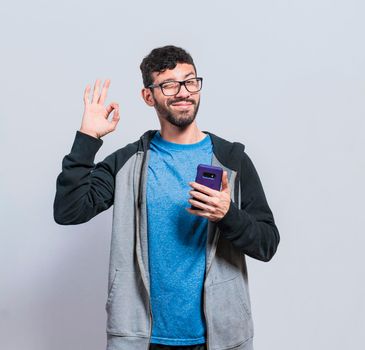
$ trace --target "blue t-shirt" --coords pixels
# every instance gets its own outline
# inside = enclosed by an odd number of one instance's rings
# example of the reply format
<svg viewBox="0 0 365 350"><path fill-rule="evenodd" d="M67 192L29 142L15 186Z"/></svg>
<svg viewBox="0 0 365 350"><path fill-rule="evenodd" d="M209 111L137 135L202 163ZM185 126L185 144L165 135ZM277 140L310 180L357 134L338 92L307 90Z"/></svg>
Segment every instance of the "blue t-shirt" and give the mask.
<svg viewBox="0 0 365 350"><path fill-rule="evenodd" d="M153 323L151 343L155 343L167 345L191 345L205 343L206 328L203 309L203 286L205 270L205 258L207 219L187 212L185 208L192 206L189 202L191 186L187 183L195 179L198 164L211 164L212 154L212 143L209 135L199 142L191 144L178 144L164 140L157 131L150 143L150 155L147 178L147 212L149 260L151 283L151 303Z"/></svg>

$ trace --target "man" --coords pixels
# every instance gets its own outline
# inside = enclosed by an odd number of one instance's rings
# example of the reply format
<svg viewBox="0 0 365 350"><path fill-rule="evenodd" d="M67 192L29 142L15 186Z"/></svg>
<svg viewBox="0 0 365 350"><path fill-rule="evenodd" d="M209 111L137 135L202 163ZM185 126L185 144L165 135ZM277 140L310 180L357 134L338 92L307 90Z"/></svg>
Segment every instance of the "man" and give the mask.
<svg viewBox="0 0 365 350"><path fill-rule="evenodd" d="M119 119L119 105L115 103L104 106L110 81L96 81L90 102L90 86L86 87L84 97L85 109L80 130L76 134L71 151L63 160L61 173L57 179L57 189L54 205L54 218L57 223L66 225L84 223L114 204L109 273L108 298L106 303L107 319L107 350L179 349L202 350L224 349L253 350L253 330L245 255L268 262L275 253L279 242L279 235L257 173L242 144L237 142L231 143L207 131L203 132L197 128L196 117L199 107L202 78L198 76L192 57L184 50L173 45L154 49L140 64L143 78L142 97L147 104L155 108L162 129L147 131L136 141L116 151L95 165L94 158L102 143L101 137L116 129ZM219 166L224 169L221 190L213 190L194 181L198 163ZM113 111L112 120L107 119Z"/></svg>

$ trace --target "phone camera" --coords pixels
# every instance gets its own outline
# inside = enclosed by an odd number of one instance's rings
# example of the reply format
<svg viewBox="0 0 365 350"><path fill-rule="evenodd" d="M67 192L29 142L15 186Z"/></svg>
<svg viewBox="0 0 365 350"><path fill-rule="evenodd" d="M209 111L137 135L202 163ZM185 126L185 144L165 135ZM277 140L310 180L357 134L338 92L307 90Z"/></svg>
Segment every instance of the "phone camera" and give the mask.
<svg viewBox="0 0 365 350"><path fill-rule="evenodd" d="M204 172L203 175L203 177L210 178L210 179L214 179L216 175L213 173Z"/></svg>

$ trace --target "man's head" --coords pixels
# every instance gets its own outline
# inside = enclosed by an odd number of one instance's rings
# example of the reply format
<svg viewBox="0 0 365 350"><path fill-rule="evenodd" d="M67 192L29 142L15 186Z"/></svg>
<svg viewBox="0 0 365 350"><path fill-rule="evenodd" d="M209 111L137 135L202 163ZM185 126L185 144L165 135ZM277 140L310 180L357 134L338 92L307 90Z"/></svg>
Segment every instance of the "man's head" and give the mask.
<svg viewBox="0 0 365 350"><path fill-rule="evenodd" d="M151 53L144 58L140 66L142 74L144 87L142 90L142 97L148 105L154 107L160 119L165 120L176 127L183 128L188 126L194 121L199 108L200 98L200 90L202 81L196 77L196 68L192 58L184 49L169 45L152 50ZM186 83L175 83L184 81Z"/></svg>

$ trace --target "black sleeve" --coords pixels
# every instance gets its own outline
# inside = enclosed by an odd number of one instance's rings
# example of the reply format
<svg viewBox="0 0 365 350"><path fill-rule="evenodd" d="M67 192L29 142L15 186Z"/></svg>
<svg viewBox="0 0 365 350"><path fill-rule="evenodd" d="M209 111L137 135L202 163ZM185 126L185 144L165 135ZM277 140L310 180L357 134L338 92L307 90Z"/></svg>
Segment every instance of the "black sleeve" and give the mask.
<svg viewBox="0 0 365 350"><path fill-rule="evenodd" d="M63 158L62 165L62 172L58 175L56 183L56 192L54 202L54 220L59 224L65 225L78 224L86 222L99 213L107 209L113 204L114 194L115 152L96 165L94 163L95 155L102 145L103 141L78 131L77 131L72 148L70 153Z"/></svg>
<svg viewBox="0 0 365 350"><path fill-rule="evenodd" d="M279 233L274 221L273 215L269 207L257 172L251 160L245 152L243 156L240 175L241 189L241 209L238 209L237 204L231 201L229 209L225 216L217 223L222 235L245 254L259 260L268 261L273 257L277 249L280 239Z"/></svg>

